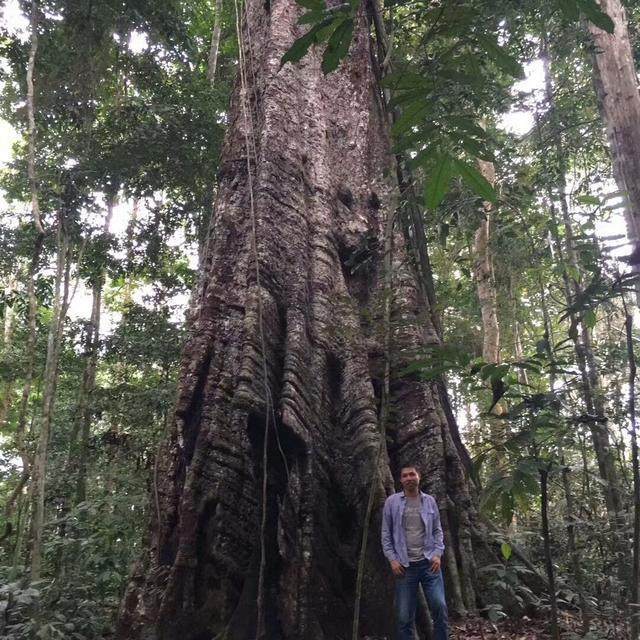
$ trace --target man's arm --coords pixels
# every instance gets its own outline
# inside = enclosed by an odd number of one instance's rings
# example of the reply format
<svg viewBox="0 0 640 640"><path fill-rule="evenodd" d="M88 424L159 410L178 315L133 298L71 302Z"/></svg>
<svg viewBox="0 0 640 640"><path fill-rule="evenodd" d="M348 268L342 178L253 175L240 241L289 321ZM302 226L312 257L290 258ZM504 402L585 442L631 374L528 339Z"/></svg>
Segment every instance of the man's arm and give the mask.
<svg viewBox="0 0 640 640"><path fill-rule="evenodd" d="M434 497L433 502L433 528L432 532L433 536L433 544L435 548L435 552L431 560L431 570L435 573L440 572L441 559L444 554L444 536L442 532L442 524L440 521L440 510L438 509L438 505Z"/></svg>
<svg viewBox="0 0 640 640"><path fill-rule="evenodd" d="M443 531L442 529L438 506L434 498L434 514L433 533L435 548L438 554L441 556L443 555L445 546L444 545Z"/></svg>
<svg viewBox="0 0 640 640"><path fill-rule="evenodd" d="M434 500L433 523L433 533L435 552L432 558L432 563L431 565L432 571L436 572L440 570L441 562L441 558L444 553L444 540L439 511L436 501Z"/></svg>
<svg viewBox="0 0 640 640"><path fill-rule="evenodd" d="M391 502L388 498L384 505L382 521L382 546L384 555L389 561L393 574L397 577L403 577L405 570L400 562L396 553L393 538L393 523Z"/></svg>
<svg viewBox="0 0 640 640"><path fill-rule="evenodd" d="M391 501L387 500L384 506L382 520L381 541L384 555L390 562L399 560L395 551L393 540L393 527L391 507Z"/></svg>

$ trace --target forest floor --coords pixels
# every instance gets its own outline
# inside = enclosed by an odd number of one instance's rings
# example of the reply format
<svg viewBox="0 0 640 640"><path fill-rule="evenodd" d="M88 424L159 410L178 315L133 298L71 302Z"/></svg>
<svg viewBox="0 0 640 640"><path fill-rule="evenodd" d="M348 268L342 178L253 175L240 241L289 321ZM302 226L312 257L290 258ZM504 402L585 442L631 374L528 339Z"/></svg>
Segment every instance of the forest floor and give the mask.
<svg viewBox="0 0 640 640"><path fill-rule="evenodd" d="M547 619L541 618L532 619L526 616L515 619L509 619L495 624L483 618L468 618L462 621L451 621L450 626L450 640L551 640ZM565 612L560 612L559 616L561 640L629 640L628 628L621 616L617 621L596 620L592 622L589 633L585 635L581 635L581 626L579 617ZM369 636L364 640L387 640L389 639Z"/></svg>
<svg viewBox="0 0 640 640"><path fill-rule="evenodd" d="M495 624L485 619L479 618L466 619L462 622L451 622L451 640L547 640L551 638L549 631L548 620L542 618L534 619L524 616L516 620L508 620ZM565 613L560 613L560 630L562 640L578 640L585 637L591 640L625 640L629 638L626 627L622 619L614 623L606 621L597 621L592 624L590 635L584 636L580 633L580 621L578 617Z"/></svg>

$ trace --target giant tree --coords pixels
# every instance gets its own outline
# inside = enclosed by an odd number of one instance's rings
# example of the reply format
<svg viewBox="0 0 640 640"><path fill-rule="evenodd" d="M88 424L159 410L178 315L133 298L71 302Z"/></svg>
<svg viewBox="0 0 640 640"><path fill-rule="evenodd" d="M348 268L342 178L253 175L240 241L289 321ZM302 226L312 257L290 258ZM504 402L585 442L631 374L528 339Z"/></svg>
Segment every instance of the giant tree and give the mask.
<svg viewBox="0 0 640 640"><path fill-rule="evenodd" d="M154 491L157 499L147 554L134 571L122 605L119 627L120 638L204 638L225 630L229 638L336 638L350 630L357 562L369 488L374 485L377 507L392 488L391 472L412 459L423 469L427 489L438 498L447 544L447 572L451 602L457 610L475 607L473 556L471 546L473 508L463 467L435 386L410 376L400 376L415 349L438 339L408 261L402 233L393 224L396 196L386 108L377 82L368 22L362 9L342 29L354 31L349 55L336 72L324 75L319 54L313 51L298 64L279 63L299 32L299 7L291 0L264 3L250 0L238 33L240 44L239 75L229 111L229 127L220 165L218 195L193 310L171 433L162 452ZM373 517L362 591L362 632L389 632L392 582L375 539L379 520ZM391 363L389 416L381 434L379 416L386 360ZM385 346L381 307L391 295L391 349ZM393 290L383 267L385 247L393 246Z"/></svg>

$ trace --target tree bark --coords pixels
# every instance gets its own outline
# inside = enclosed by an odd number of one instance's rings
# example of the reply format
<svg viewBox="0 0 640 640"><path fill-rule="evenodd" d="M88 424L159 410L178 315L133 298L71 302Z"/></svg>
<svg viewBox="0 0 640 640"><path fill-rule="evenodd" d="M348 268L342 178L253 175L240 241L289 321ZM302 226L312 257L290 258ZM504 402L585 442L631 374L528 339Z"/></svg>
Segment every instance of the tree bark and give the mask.
<svg viewBox="0 0 640 640"><path fill-rule="evenodd" d="M606 128L613 164L614 176L620 190L624 192L626 199L625 213L628 238L632 245L630 261L636 272L640 264L640 94L638 90L638 80L624 6L620 0L599 0L600 7L613 21L615 29L613 34L609 34L592 23L587 24L594 44L593 53L594 82L600 112Z"/></svg>
<svg viewBox="0 0 640 640"><path fill-rule="evenodd" d="M551 550L551 544L548 515L548 467L541 467L539 471L540 477L542 533L544 545L545 567L548 584L548 590L551 607L551 618L550 623L552 640L560 640L558 624L558 612L556 595L555 574Z"/></svg>
<svg viewBox="0 0 640 640"><path fill-rule="evenodd" d="M223 0L216 0L214 19L214 24L211 41L206 76L212 86L214 85L215 80L221 33L221 16L223 5Z"/></svg>
<svg viewBox="0 0 640 640"><path fill-rule="evenodd" d="M6 361L11 357L15 325L15 311L12 305L6 303L3 326L3 338L1 350L2 359ZM4 382L0 399L0 430L4 429L6 423L13 403L15 380L11 378ZM7 299L11 298L17 287L17 279L12 275L5 287L4 294Z"/></svg>
<svg viewBox="0 0 640 640"><path fill-rule="evenodd" d="M491 234L491 220L492 204L487 201L484 205L484 216L475 232L473 246L473 273L482 316L483 340L482 357L486 363L500 363L500 333L497 308L497 296L492 255L490 246ZM492 186L495 182L495 169L493 163L481 160L477 161L482 174Z"/></svg>
<svg viewBox="0 0 640 640"><path fill-rule="evenodd" d="M38 44L38 8L36 0L31 0L30 31L30 48L28 61L26 82L27 86L28 143L27 169L31 196L32 212L36 232L40 235L45 234L41 219L38 195L38 189L36 167L36 136L35 107L34 73Z"/></svg>
<svg viewBox="0 0 640 640"><path fill-rule="evenodd" d="M408 264L403 234L394 236L394 302L392 310L390 409L386 426L388 463L376 465L381 444L379 413L384 383L384 338L379 329L385 295L383 222L393 205L393 159L372 66L369 28L361 12L357 17L350 54L338 70L325 78L314 50L299 64L280 67L280 58L300 32L299 8L293 0L249 1L242 34L241 80L234 91L221 164L214 225L205 255L185 350L173 427L158 460L158 514L153 514L148 552L133 573L123 601L118 627L118 638L208 638L225 632L228 639L246 640L258 637L331 639L350 635L359 554L369 489L375 481L375 503L362 585L360 634L391 634L393 581L379 546L380 506L392 486L391 471L412 460L421 466L427 489L438 501L448 546L446 574L453 605L473 608L474 594L460 586L475 579L471 542L473 507L466 477L434 384L397 375L425 339L438 340L428 313L420 313L418 288Z"/></svg>
<svg viewBox="0 0 640 640"><path fill-rule="evenodd" d="M640 463L639 459L636 414L636 402L635 387L637 371L635 354L633 344L633 317L629 312L627 305L623 297L625 316L625 330L629 369L629 397L628 401L629 421L629 433L631 438L632 450L634 522L632 550L632 562L631 585L629 602L630 606L630 616L631 640L638 640L640 636Z"/></svg>

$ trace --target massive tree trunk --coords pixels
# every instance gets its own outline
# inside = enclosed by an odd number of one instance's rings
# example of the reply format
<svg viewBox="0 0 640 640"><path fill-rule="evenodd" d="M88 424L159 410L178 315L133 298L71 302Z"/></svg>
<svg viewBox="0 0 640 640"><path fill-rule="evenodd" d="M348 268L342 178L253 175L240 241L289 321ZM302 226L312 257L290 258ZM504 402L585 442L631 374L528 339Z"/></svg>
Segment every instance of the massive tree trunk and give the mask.
<svg viewBox="0 0 640 640"><path fill-rule="evenodd" d="M148 553L135 569L123 601L118 628L119 638L207 639L226 630L228 638L334 638L350 636L357 563L369 488L375 482L376 498L363 581L360 633L390 634L393 580L379 549L379 512L385 494L392 490L391 471L412 460L423 469L426 487L439 501L448 548L446 572L452 605L461 610L475 606L470 517L474 514L463 467L449 431L436 386L397 374L423 340L438 341L428 314L418 308L418 292L410 272L401 233L395 232L390 405L385 456L376 466L380 437L377 418L386 356L380 319L384 302L384 228L393 203L393 161L372 65L369 29L363 15L358 16L350 54L338 71L324 77L317 52L311 52L300 64L280 66L280 58L300 32L298 6L293 0L249 1L242 29L244 62L229 112L229 127L222 158L215 217L191 317L191 333L184 352L173 430L159 457L157 479L158 513L153 514ZM255 630L261 617L265 628Z"/></svg>
<svg viewBox="0 0 640 640"><path fill-rule="evenodd" d="M630 42L625 11L620 0L599 0L601 10L609 15L616 27L611 35L589 22L589 28L594 44L594 78L600 112L606 126L613 163L614 175L619 188L626 196L626 211L627 233L632 246L631 262L637 272L640 267L640 97L632 47Z"/></svg>

